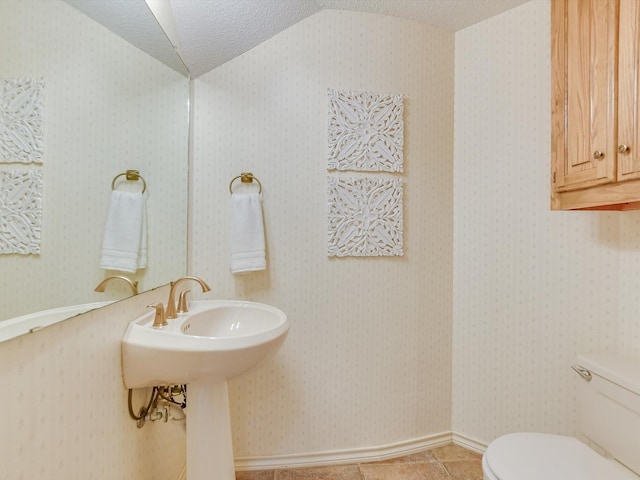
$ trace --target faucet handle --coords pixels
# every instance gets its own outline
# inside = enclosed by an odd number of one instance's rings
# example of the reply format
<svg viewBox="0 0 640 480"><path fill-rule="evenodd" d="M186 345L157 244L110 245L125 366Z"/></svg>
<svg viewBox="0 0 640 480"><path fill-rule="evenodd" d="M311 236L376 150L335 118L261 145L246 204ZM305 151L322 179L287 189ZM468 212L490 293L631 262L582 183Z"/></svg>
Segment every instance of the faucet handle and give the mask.
<svg viewBox="0 0 640 480"><path fill-rule="evenodd" d="M157 328L163 327L168 325L165 316L165 311L164 306L161 302L156 304L152 304L147 306L147 308L155 308L155 314L154 321L152 327Z"/></svg>
<svg viewBox="0 0 640 480"><path fill-rule="evenodd" d="M188 312L187 301L187 294L191 291L189 290L185 290L180 293L178 303L177 309L177 313L186 313Z"/></svg>

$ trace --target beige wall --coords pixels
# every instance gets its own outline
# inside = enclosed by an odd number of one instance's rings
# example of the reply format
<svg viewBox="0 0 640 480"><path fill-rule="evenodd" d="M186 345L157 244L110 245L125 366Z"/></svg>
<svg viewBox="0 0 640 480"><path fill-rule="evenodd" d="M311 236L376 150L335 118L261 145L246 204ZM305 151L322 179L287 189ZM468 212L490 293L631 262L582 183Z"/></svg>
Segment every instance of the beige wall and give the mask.
<svg viewBox="0 0 640 480"><path fill-rule="evenodd" d="M127 390L122 382L120 341L129 322L148 310L145 305L166 300L169 288L163 287L6 342L0 344L0 377L5 394L0 422L0 477L7 479L56 479L111 480L115 478L130 478L138 480L176 480L184 464L185 452L184 422L149 422L140 430L129 416L127 408ZM144 401L144 391L140 391L134 400L136 410Z"/></svg>
<svg viewBox="0 0 640 480"><path fill-rule="evenodd" d="M549 1L535 0L520 7L456 33L454 223L453 350L453 428L485 443L508 431L532 430L571 434L577 429L574 401L576 377L569 368L576 353L619 349L619 338L638 353L637 289L638 215L634 213L551 212L549 208L550 112L550 82ZM619 321L619 308L626 314L624 330ZM626 226L620 241L620 221Z"/></svg>
<svg viewBox="0 0 640 480"><path fill-rule="evenodd" d="M301 22L240 57L195 80L195 110L193 206L190 271L209 281L217 297L243 298L270 303L282 309L291 318L291 332L283 348L274 360L230 385L235 455L239 456L306 453L386 445L450 430L452 237L453 34L395 17L326 10ZM328 259L327 255L327 88L405 94L404 257ZM262 181L268 249L268 271L236 277L229 272L229 180L243 171L251 171Z"/></svg>
<svg viewBox="0 0 640 480"><path fill-rule="evenodd" d="M620 225L620 281L618 287L620 294L620 323L618 331L618 337L619 349L622 353L640 357L640 302L638 272L640 272L640 211L623 213L619 215Z"/></svg>

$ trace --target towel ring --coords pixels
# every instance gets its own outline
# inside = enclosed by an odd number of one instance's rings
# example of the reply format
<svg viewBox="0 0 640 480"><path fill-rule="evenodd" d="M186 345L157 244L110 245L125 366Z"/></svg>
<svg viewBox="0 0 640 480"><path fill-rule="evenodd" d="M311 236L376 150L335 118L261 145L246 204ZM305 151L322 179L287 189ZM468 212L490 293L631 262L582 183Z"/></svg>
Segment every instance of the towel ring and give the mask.
<svg viewBox="0 0 640 480"><path fill-rule="evenodd" d="M126 172L118 174L114 178L112 182L112 190L115 190L115 185L118 178L124 175L128 181L142 181L143 185L142 193L146 192L146 182L140 174L138 170L127 170Z"/></svg>
<svg viewBox="0 0 640 480"><path fill-rule="evenodd" d="M261 183L258 178L254 176L251 172L242 172L241 175L234 177L231 181L229 185L229 190L232 195L233 193L232 187L234 182L238 179L240 179L242 183L252 183L254 179L258 183L259 189L259 194L263 193L262 192L262 187Z"/></svg>

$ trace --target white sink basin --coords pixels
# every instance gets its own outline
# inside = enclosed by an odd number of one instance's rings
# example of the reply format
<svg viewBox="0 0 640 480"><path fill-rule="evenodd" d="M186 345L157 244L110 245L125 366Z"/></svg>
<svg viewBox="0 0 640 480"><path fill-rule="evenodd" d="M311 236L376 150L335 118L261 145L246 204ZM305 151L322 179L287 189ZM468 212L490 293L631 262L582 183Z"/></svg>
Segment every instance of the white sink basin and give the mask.
<svg viewBox="0 0 640 480"><path fill-rule="evenodd" d="M161 328L152 327L155 312L151 310L131 323L122 339L122 356L124 383L129 388L138 388L159 385L188 384L194 381L206 379L215 382L225 381L248 371L279 350L289 330L289 322L285 314L277 308L255 302L224 300L189 301L189 312L169 321L169 325Z"/></svg>

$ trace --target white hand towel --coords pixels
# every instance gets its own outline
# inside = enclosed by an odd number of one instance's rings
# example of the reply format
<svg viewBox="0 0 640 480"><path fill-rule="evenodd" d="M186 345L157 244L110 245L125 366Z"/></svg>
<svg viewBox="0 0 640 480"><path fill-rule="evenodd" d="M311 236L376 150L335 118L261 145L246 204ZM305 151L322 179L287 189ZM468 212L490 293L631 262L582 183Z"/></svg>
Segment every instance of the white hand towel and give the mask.
<svg viewBox="0 0 640 480"><path fill-rule="evenodd" d="M144 199L141 192L130 192L115 190L112 193L104 232L100 267L109 270L116 270L134 273L140 268L145 268L147 263L146 250L146 217Z"/></svg>
<svg viewBox="0 0 640 480"><path fill-rule="evenodd" d="M141 227L140 244L138 252L137 269L143 269L147 267L147 254L147 220L146 203L143 197L142 206L142 223Z"/></svg>
<svg viewBox="0 0 640 480"><path fill-rule="evenodd" d="M244 194L234 194L231 197L231 253L230 266L232 273L242 273L266 269L265 240L262 206L260 194L256 193Z"/></svg>

